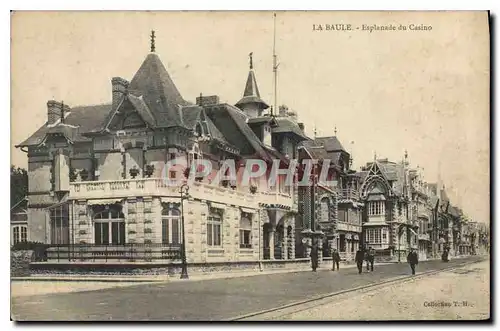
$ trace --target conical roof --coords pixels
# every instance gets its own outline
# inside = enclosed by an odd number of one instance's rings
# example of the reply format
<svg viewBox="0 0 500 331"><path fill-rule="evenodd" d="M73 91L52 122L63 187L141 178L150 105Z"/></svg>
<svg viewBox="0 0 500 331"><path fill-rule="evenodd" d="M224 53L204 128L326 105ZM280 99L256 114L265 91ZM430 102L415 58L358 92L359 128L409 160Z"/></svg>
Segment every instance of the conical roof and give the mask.
<svg viewBox="0 0 500 331"><path fill-rule="evenodd" d="M160 59L155 53L149 53L139 69L134 76L129 85L129 92L136 96L143 96L143 98L156 119L157 126L161 127L182 126L181 107L189 104L183 98L178 90Z"/></svg>
<svg viewBox="0 0 500 331"><path fill-rule="evenodd" d="M243 95L243 98L238 101L235 105L240 109L247 104L253 103L257 104L260 109L266 109L270 107L261 99L254 72L253 70L250 70L247 79Z"/></svg>

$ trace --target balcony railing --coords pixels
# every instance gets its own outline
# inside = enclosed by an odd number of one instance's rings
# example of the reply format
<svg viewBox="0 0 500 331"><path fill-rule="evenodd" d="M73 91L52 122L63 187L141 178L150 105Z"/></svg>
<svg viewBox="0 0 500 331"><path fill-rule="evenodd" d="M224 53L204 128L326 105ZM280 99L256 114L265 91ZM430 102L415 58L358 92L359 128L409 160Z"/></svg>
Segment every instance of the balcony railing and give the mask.
<svg viewBox="0 0 500 331"><path fill-rule="evenodd" d="M339 190L339 198L344 199L355 200L359 200L360 198L360 196L358 190L353 189L349 188L350 189L343 189Z"/></svg>
<svg viewBox="0 0 500 331"><path fill-rule="evenodd" d="M96 199L119 198L139 196L157 196L180 197L179 190L179 186L170 185L164 179L158 178L143 178L141 179L113 180L81 182L75 182L70 184L70 198L79 199ZM195 181L189 184L190 189L189 194L194 198L208 200L224 204L230 204L243 206L251 208L258 208L258 203L277 204L287 206L293 209L293 200L291 195L283 193L269 192L261 192L257 190L256 194L249 191L228 188Z"/></svg>
<svg viewBox="0 0 500 331"><path fill-rule="evenodd" d="M362 228L361 225L357 224L350 223L344 222L339 222L341 221L337 222L337 230L343 231L354 232L361 232Z"/></svg>
<svg viewBox="0 0 500 331"><path fill-rule="evenodd" d="M430 235L427 233L421 234L423 233L419 233L418 235L418 239L421 240L431 241L430 240Z"/></svg>
<svg viewBox="0 0 500 331"><path fill-rule="evenodd" d="M181 260L181 245L165 244L135 244L111 245L79 244L69 245L52 245L46 249L45 255L41 260L45 262L61 262L66 261L79 262L135 262L139 261L143 262L164 261Z"/></svg>

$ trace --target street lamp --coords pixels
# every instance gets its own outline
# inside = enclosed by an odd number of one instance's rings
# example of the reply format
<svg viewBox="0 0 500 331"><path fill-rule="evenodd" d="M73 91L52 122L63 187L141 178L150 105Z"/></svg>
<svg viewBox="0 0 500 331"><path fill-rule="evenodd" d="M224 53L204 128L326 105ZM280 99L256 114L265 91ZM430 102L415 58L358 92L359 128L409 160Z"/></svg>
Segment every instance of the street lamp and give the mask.
<svg viewBox="0 0 500 331"><path fill-rule="evenodd" d="M189 199L189 188L188 184L184 183L180 188L179 191L181 198L181 209L182 231L182 248L181 246L182 252L181 250L182 258L182 269L180 278L183 279L188 279L187 265L186 252L185 229L185 224L184 213L183 202L185 199Z"/></svg>

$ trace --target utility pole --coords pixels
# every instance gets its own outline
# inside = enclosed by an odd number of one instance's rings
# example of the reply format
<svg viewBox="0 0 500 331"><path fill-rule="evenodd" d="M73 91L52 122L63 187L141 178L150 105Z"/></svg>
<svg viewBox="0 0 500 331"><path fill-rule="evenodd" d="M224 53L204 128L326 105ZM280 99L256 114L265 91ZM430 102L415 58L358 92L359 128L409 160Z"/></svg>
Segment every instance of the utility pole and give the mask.
<svg viewBox="0 0 500 331"><path fill-rule="evenodd" d="M277 104L277 80L278 68L279 64L277 63L276 46L276 13L274 13L274 23L273 44L273 74L274 80L273 78L274 92L274 112L279 112L279 110Z"/></svg>

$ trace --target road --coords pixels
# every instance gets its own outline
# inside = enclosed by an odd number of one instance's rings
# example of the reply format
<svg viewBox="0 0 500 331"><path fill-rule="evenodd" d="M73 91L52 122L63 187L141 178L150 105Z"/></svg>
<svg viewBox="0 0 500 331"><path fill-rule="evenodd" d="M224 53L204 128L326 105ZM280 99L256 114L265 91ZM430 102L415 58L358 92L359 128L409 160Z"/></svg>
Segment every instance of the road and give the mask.
<svg viewBox="0 0 500 331"><path fill-rule="evenodd" d="M303 306L290 309L288 313L276 314L268 320L359 320L360 318L368 320L487 320L490 316L490 271L489 260L421 278L412 278L403 282L385 286L374 290L351 292L347 294L329 298L328 302L302 310Z"/></svg>
<svg viewBox="0 0 500 331"><path fill-rule="evenodd" d="M220 321L255 312L285 305L324 294L376 283L396 277L410 274L407 263L376 266L373 273L358 274L356 268L347 268L337 272L328 271L326 264L317 272L303 272L263 275L237 278L150 284L104 289L84 292L14 297L11 301L11 317L17 321L101 321L105 320L120 321ZM444 263L440 261L427 261L419 264L418 272L442 269L468 262L479 261L480 257L470 257L466 259L459 259Z"/></svg>

